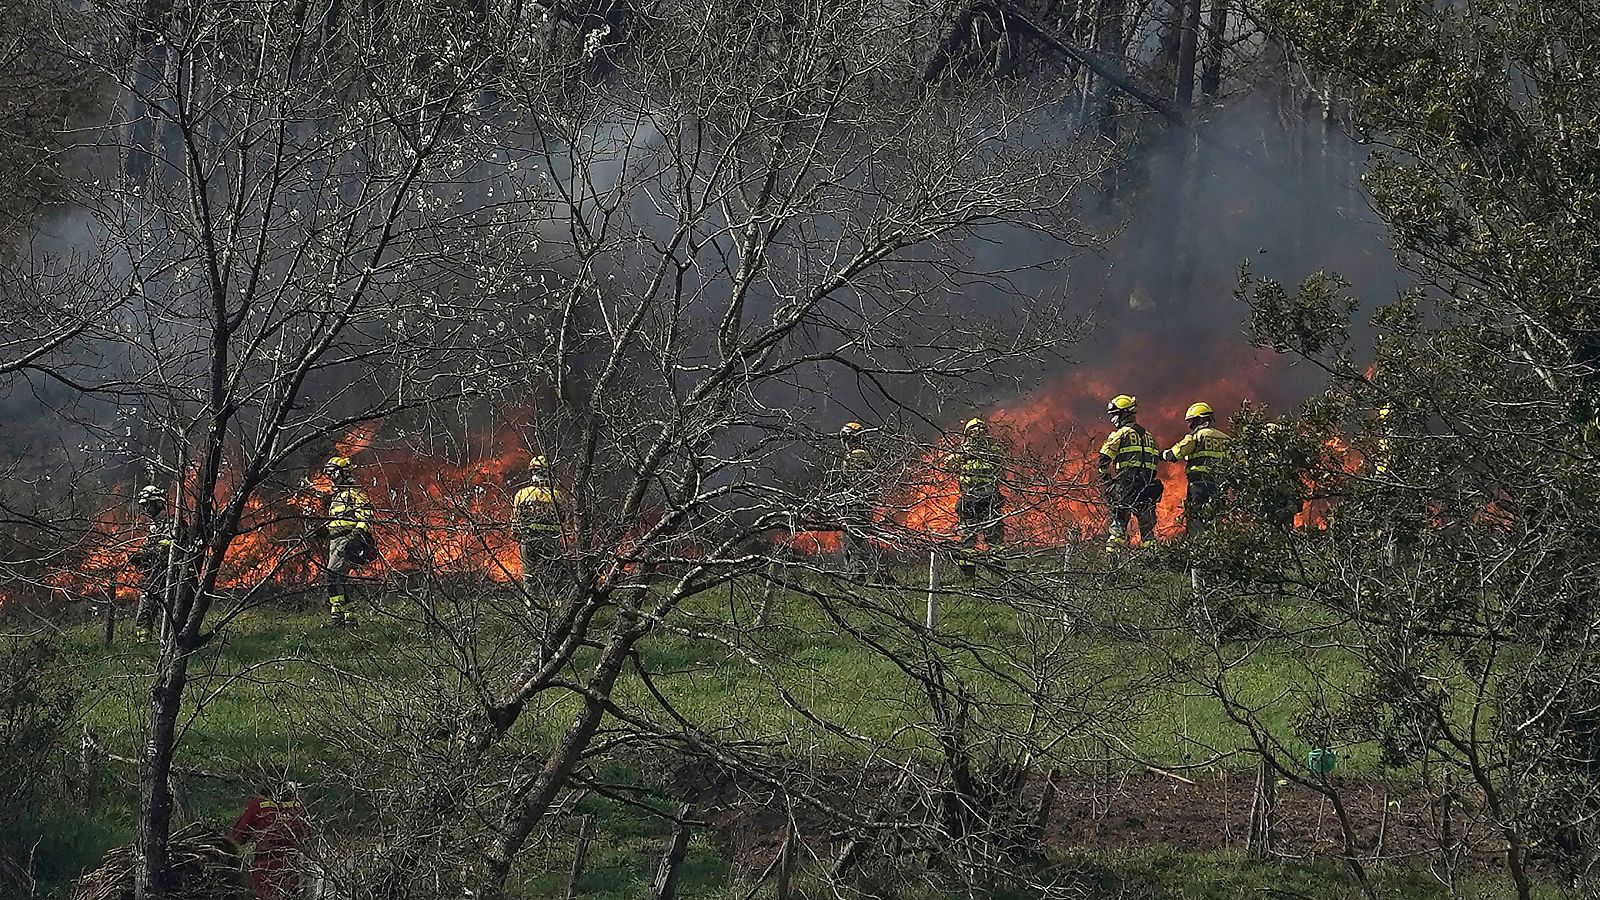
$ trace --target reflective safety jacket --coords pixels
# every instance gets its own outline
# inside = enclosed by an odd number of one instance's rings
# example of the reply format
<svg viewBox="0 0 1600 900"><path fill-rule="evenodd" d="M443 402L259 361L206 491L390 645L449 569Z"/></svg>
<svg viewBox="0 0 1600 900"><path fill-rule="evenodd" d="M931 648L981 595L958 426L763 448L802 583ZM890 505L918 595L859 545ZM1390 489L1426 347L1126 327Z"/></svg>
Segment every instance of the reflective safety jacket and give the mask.
<svg viewBox="0 0 1600 900"><path fill-rule="evenodd" d="M131 554L130 562L141 571L150 572L164 567L169 559L173 542L177 536L177 526L175 517L164 515L151 520L148 527L148 535L140 547Z"/></svg>
<svg viewBox="0 0 1600 900"><path fill-rule="evenodd" d="M854 503L867 502L876 492L876 459L870 451L862 447L852 447L844 450L837 458L829 479L828 487L837 499Z"/></svg>
<svg viewBox="0 0 1600 900"><path fill-rule="evenodd" d="M873 461L871 452L862 447L857 447L846 450L840 458L839 465L840 471L855 474L871 468Z"/></svg>
<svg viewBox="0 0 1600 900"><path fill-rule="evenodd" d="M513 497L512 531L521 539L539 534L562 531L561 498L558 491L546 481L540 480L520 489Z"/></svg>
<svg viewBox="0 0 1600 900"><path fill-rule="evenodd" d="M258 854L289 850L299 845L309 831L309 827L302 804L297 800L253 796L233 826L231 836L236 844L254 843Z"/></svg>
<svg viewBox="0 0 1600 900"><path fill-rule="evenodd" d="M1135 423L1117 428L1108 437L1099 450L1101 472L1114 481L1149 481L1154 479L1160 454L1154 437L1141 426Z"/></svg>
<svg viewBox="0 0 1600 900"><path fill-rule="evenodd" d="M955 473L963 494L979 496L996 493L1005 473L1003 448L996 440L986 437L969 438L943 458L943 469Z"/></svg>
<svg viewBox="0 0 1600 900"><path fill-rule="evenodd" d="M1220 469L1229 437L1223 432L1213 427L1206 426L1188 434L1173 447L1163 454L1163 458L1169 461L1185 462L1188 481L1214 484L1220 479Z"/></svg>
<svg viewBox="0 0 1600 900"><path fill-rule="evenodd" d="M342 532L350 530L366 530L373 516L372 507L368 495L358 487L351 486L335 487L329 499L328 508L328 527L331 532Z"/></svg>

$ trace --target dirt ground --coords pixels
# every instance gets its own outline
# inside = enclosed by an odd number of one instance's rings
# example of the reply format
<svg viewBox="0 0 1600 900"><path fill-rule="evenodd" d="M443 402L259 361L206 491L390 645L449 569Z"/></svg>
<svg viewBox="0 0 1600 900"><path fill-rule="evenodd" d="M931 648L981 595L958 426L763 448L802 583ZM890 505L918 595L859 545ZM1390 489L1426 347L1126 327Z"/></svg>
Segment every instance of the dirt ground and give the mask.
<svg viewBox="0 0 1600 900"><path fill-rule="evenodd" d="M1194 851L1244 849L1249 841L1251 811L1256 799L1255 773L1218 773L1187 776L1188 782L1150 771L1120 776L1055 782L1059 795L1048 829L1052 842L1064 847L1119 848L1161 846ZM1440 853L1437 836L1441 804L1438 798L1378 781L1334 777L1329 783L1336 787L1362 849L1371 855L1424 857ZM1294 854L1338 852L1343 840L1335 806L1316 791L1280 781L1274 785L1273 850ZM1457 806L1452 815L1454 832L1478 853L1484 838L1476 815Z"/></svg>
<svg viewBox="0 0 1600 900"><path fill-rule="evenodd" d="M1044 829L1046 843L1060 850L1103 850L1159 848L1198 852L1245 849L1249 846L1251 813L1257 790L1255 772L1202 773L1177 776L1144 770L1095 776L1064 776L1054 779L1055 798ZM1408 860L1422 866L1443 857L1438 838L1442 804L1438 796L1376 780L1335 776L1329 783L1337 787L1364 859ZM679 774L684 797L711 819L723 852L738 863L759 869L771 860L783 840L789 815L776 805L771 791L740 777L710 776L703 772ZM1336 809L1330 801L1307 787L1276 781L1271 850L1286 857L1330 856L1339 854L1343 840ZM1474 868L1485 869L1499 865L1493 839L1478 812L1459 799L1450 804L1451 832L1457 837L1452 851ZM828 858L848 837L828 828L822 815L797 807L792 814L807 846L818 858ZM860 816L873 814L845 792L830 799ZM1033 807L1044 788L1041 779L1024 786L1025 803Z"/></svg>

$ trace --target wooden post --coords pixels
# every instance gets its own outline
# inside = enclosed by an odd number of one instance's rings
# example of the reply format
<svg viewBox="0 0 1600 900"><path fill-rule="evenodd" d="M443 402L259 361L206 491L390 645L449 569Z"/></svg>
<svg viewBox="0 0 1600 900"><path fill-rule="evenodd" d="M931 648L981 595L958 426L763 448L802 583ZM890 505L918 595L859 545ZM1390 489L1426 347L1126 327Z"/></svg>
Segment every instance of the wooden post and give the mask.
<svg viewBox="0 0 1600 900"><path fill-rule="evenodd" d="M86 807L91 809L97 806L99 798L99 754L96 740L88 726L84 725L81 733L79 762L80 768L78 789Z"/></svg>
<svg viewBox="0 0 1600 900"><path fill-rule="evenodd" d="M1381 810L1379 823L1372 852L1375 859L1383 859L1384 849L1391 802L1389 798L1387 787L1382 790L1383 804Z"/></svg>
<svg viewBox="0 0 1600 900"><path fill-rule="evenodd" d="M1068 632L1073 631L1076 625L1072 582L1070 573L1073 548L1072 542L1070 538L1063 543L1063 566L1061 574L1061 592L1060 597L1061 611L1060 615L1063 628Z"/></svg>
<svg viewBox="0 0 1600 900"><path fill-rule="evenodd" d="M113 582L109 598L102 605L104 647L109 648L114 644L116 619L115 614L115 605L116 591L115 582Z"/></svg>
<svg viewBox="0 0 1600 900"><path fill-rule="evenodd" d="M577 894L577 886L584 869L588 850L592 837L594 816L590 815L581 815L579 819L579 829L568 881L565 892L565 900L574 900Z"/></svg>
<svg viewBox="0 0 1600 900"><path fill-rule="evenodd" d="M690 837L690 828L686 820L691 807L687 803L678 808L678 821L672 835L667 842L650 887L649 896L650 900L673 900L676 894L679 869L688 848Z"/></svg>
<svg viewBox="0 0 1600 900"><path fill-rule="evenodd" d="M929 551L928 579L928 589L926 606L925 627L930 632L935 630L937 626L937 593L939 586L938 582L937 555L936 551Z"/></svg>
<svg viewBox="0 0 1600 900"><path fill-rule="evenodd" d="M754 627L763 628L769 624L774 598L777 588L777 581L780 569L780 562L775 558L769 562L761 603L758 610Z"/></svg>

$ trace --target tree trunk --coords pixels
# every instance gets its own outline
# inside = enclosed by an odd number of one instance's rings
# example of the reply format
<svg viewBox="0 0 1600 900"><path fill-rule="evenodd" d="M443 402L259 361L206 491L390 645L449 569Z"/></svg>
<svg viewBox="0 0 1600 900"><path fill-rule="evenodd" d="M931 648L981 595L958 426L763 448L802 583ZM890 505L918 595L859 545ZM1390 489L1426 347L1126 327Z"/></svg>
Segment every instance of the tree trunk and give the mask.
<svg viewBox="0 0 1600 900"><path fill-rule="evenodd" d="M1264 757L1258 766L1256 783L1251 808L1247 849L1251 855L1259 858L1271 855L1276 802L1275 793L1276 782L1275 773Z"/></svg>
<svg viewBox="0 0 1600 900"><path fill-rule="evenodd" d="M667 842L650 887L649 900L675 900L680 866L686 854L691 832L686 819L690 811L690 804L682 804L677 811L678 820L672 833Z"/></svg>
<svg viewBox="0 0 1600 900"><path fill-rule="evenodd" d="M594 817L590 815L584 815L579 818L579 830L568 882L565 893L565 900L574 900L577 892L577 885L582 875L585 866L587 853L592 836Z"/></svg>
<svg viewBox="0 0 1600 900"><path fill-rule="evenodd" d="M541 820L565 785L604 717L604 707L600 699L609 696L634 644L643 633L637 626L626 623L620 625L594 669L584 701L561 739L548 756L544 767L528 789L508 799L499 831L486 853L477 896L491 899L503 896L504 883L528 836Z"/></svg>
<svg viewBox="0 0 1600 900"><path fill-rule="evenodd" d="M1226 50L1226 38L1228 11L1227 0L1213 0L1207 28L1206 57L1201 76L1200 85L1202 95L1209 100L1214 99L1220 91L1224 54Z"/></svg>
<svg viewBox="0 0 1600 900"><path fill-rule="evenodd" d="M1185 6L1182 13L1177 55L1176 80L1174 99L1179 109L1187 112L1192 106L1194 93L1201 5L1201 0L1185 0Z"/></svg>
<svg viewBox="0 0 1600 900"><path fill-rule="evenodd" d="M168 868L168 848L173 812L173 800L170 781L183 693L187 678L188 653L177 640L164 642L156 683L151 690L151 724L140 775L140 814L137 824L137 842L139 861L136 875L135 896L139 900L165 897L170 887Z"/></svg>
<svg viewBox="0 0 1600 900"><path fill-rule="evenodd" d="M103 609L103 641L106 648L112 647L115 641L116 621L116 603L117 593L116 580L114 576L110 590L110 596L105 603Z"/></svg>
<svg viewBox="0 0 1600 900"><path fill-rule="evenodd" d="M1165 182L1157 208L1160 212L1158 226L1165 235L1158 245L1169 259L1158 262L1158 289L1155 293L1157 305L1169 309L1185 295L1192 275L1192 248L1188 236L1193 224L1185 221L1190 174L1194 166L1190 158L1197 152L1193 135L1186 127L1172 129L1170 136L1174 143L1169 152ZM1174 106L1184 122L1189 121L1193 100L1201 0L1184 0L1174 13L1173 22L1178 28L1174 74Z"/></svg>
<svg viewBox="0 0 1600 900"><path fill-rule="evenodd" d="M785 839L779 850L779 858L777 864L777 877L775 893L776 900L793 900L791 884L793 866L794 848L796 841L795 823L791 820L785 831Z"/></svg>

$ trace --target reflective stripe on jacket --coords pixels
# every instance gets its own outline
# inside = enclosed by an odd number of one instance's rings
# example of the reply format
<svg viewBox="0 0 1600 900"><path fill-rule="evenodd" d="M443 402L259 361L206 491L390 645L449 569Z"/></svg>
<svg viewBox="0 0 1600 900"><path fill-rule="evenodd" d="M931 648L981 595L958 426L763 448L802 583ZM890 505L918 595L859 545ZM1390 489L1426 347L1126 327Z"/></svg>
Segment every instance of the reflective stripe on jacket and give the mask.
<svg viewBox="0 0 1600 900"><path fill-rule="evenodd" d="M513 528L518 534L525 535L544 532L561 531L561 520L558 492L546 482L536 482L519 490L513 497Z"/></svg>
<svg viewBox="0 0 1600 900"><path fill-rule="evenodd" d="M1100 449L1102 469L1108 469L1112 478L1137 475L1142 478L1153 478L1159 458L1159 452L1154 437L1140 425L1133 424L1119 427L1110 434Z"/></svg>
<svg viewBox="0 0 1600 900"><path fill-rule="evenodd" d="M257 854L291 850L300 844L308 834L309 828L302 805L296 800L255 796L250 799L244 811L235 822L230 834L236 844L255 843Z"/></svg>
<svg viewBox="0 0 1600 900"><path fill-rule="evenodd" d="M967 439L945 457L945 470L955 472L961 489L972 491L991 491L997 488L1004 475L1001 449L997 442L990 439Z"/></svg>
<svg viewBox="0 0 1600 900"><path fill-rule="evenodd" d="M331 530L366 529L373 515L370 500L365 492L356 487L342 487L335 490L330 498L328 508L328 525Z"/></svg>
<svg viewBox="0 0 1600 900"><path fill-rule="evenodd" d="M840 458L839 465L840 471L851 472L857 472L871 468L873 461L872 454L867 449L857 447L847 450Z"/></svg>
<svg viewBox="0 0 1600 900"><path fill-rule="evenodd" d="M131 554L131 561L134 565L148 570L166 565L177 530L175 517L164 515L153 519L149 522L147 537L138 549Z"/></svg>
<svg viewBox="0 0 1600 900"><path fill-rule="evenodd" d="M1186 436L1163 455L1166 459L1186 463L1186 475L1192 481L1215 481L1221 462L1226 456L1225 449L1230 438L1223 432L1207 425Z"/></svg>

